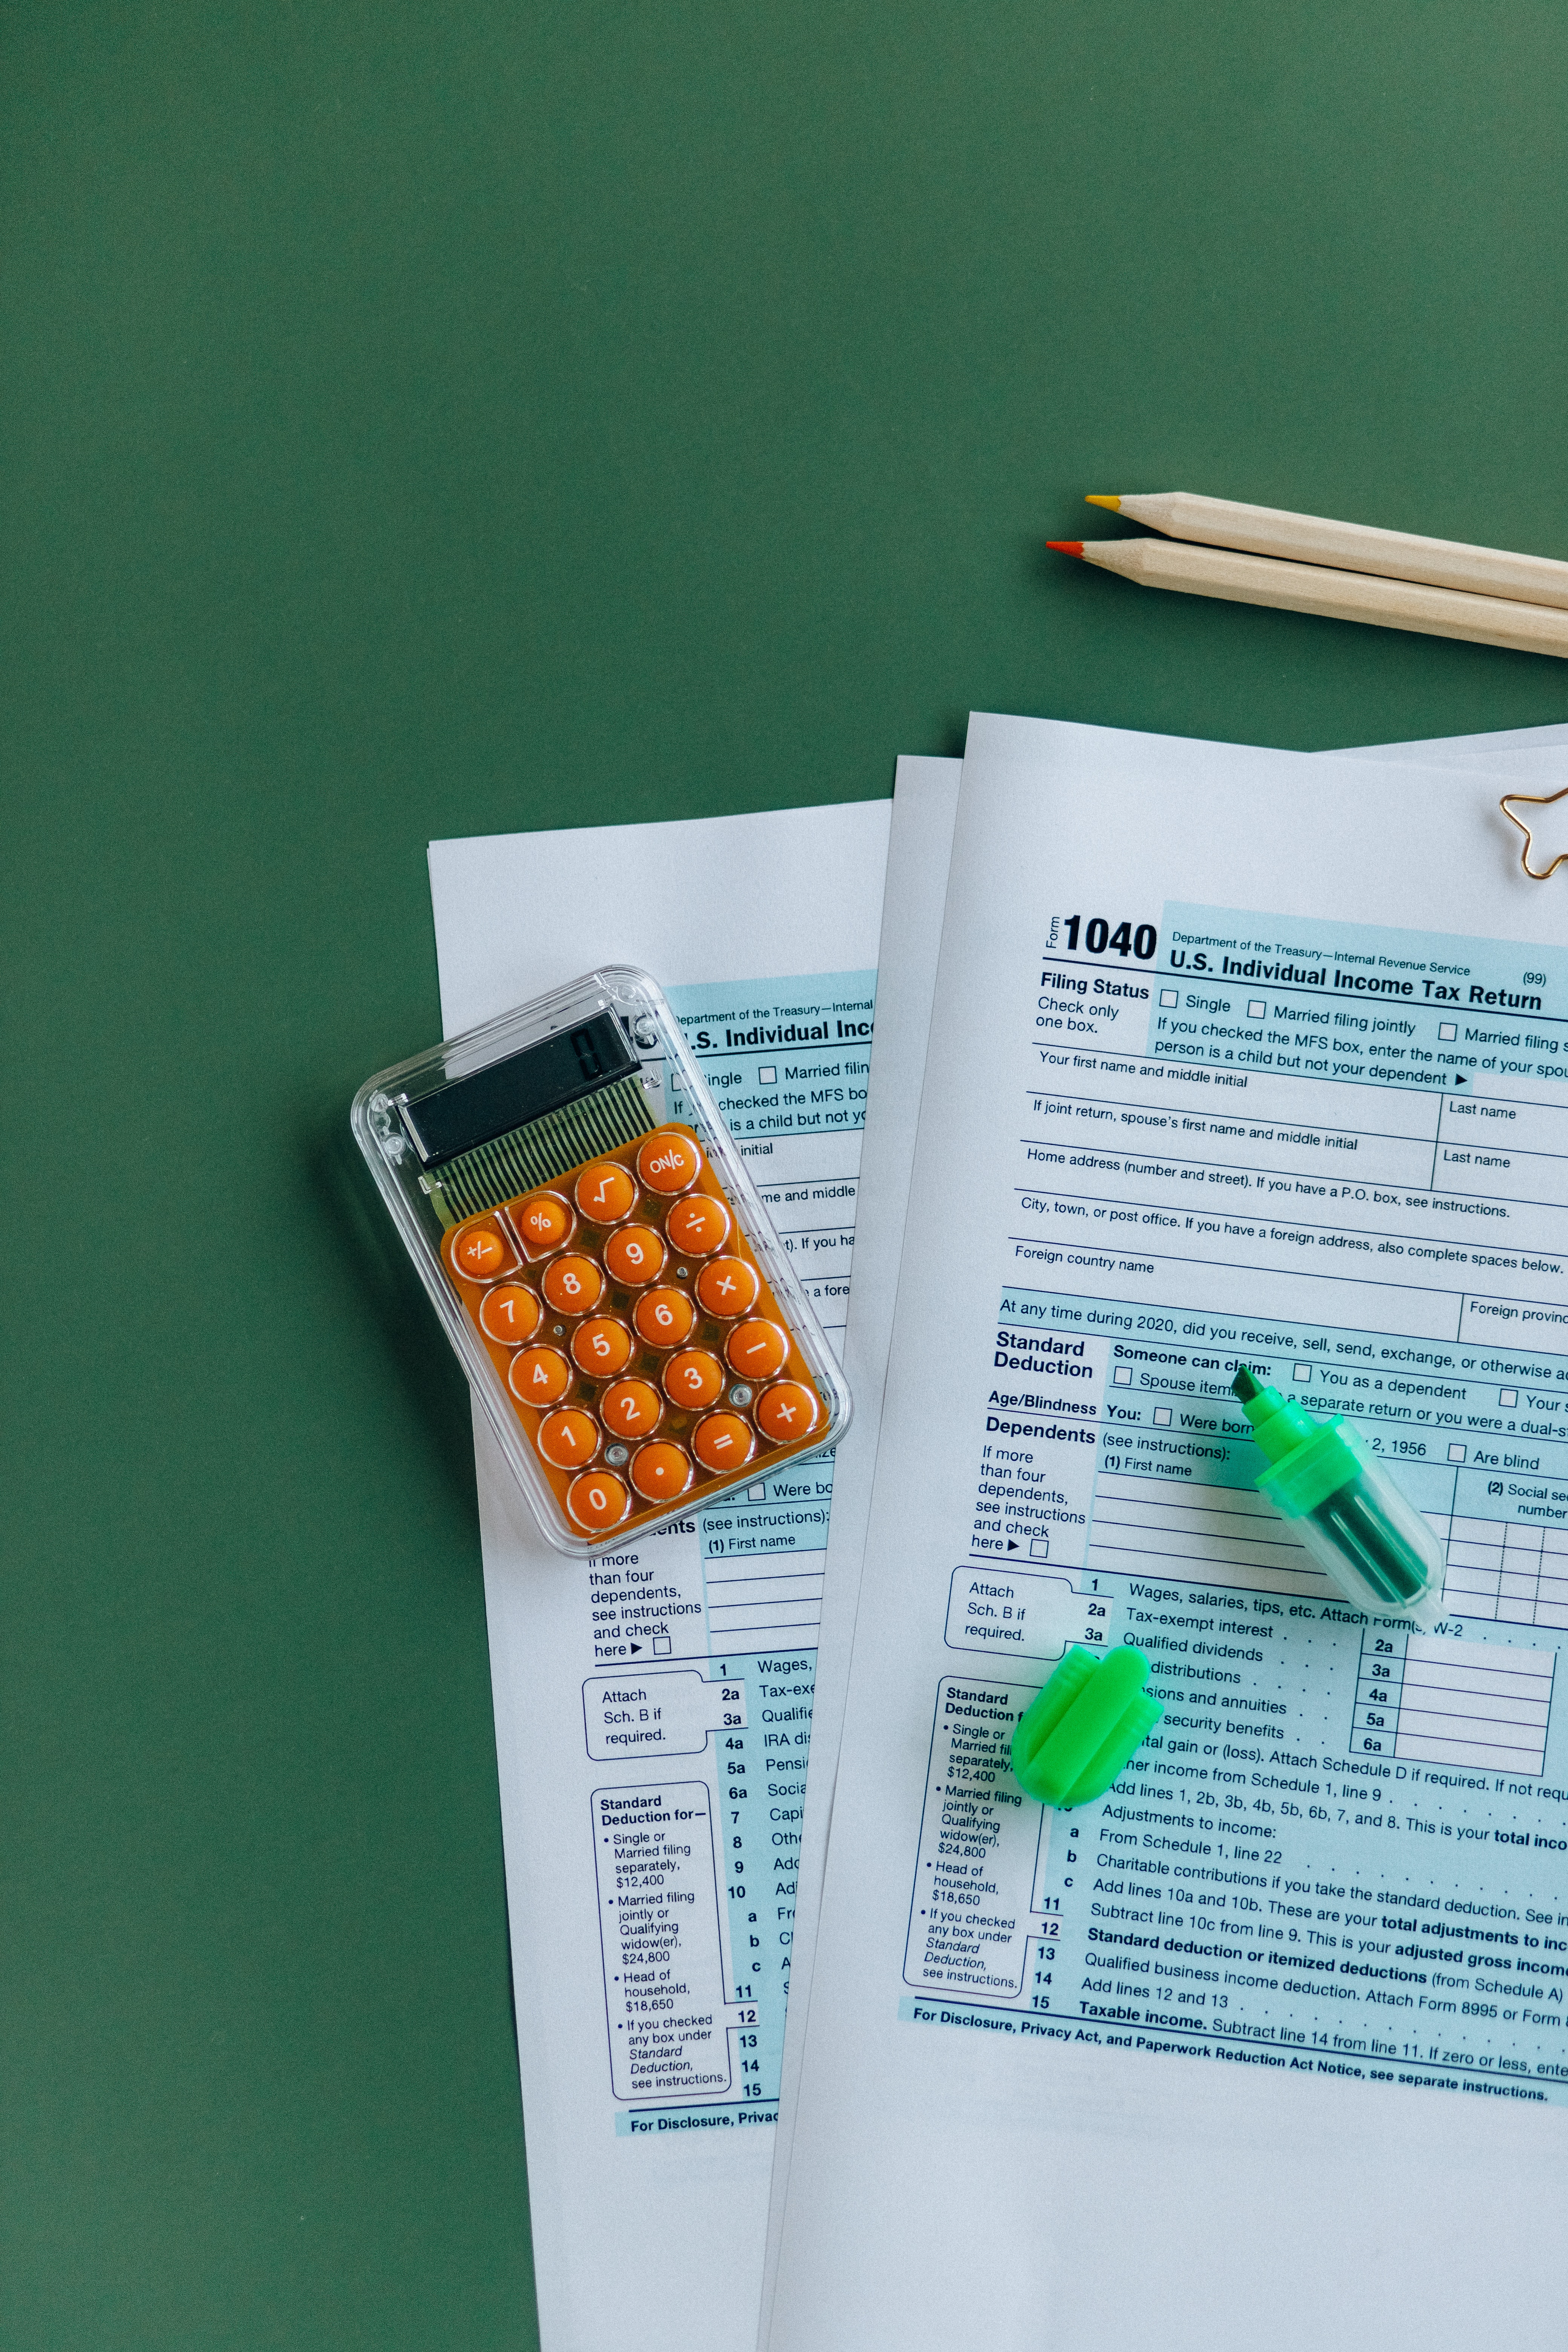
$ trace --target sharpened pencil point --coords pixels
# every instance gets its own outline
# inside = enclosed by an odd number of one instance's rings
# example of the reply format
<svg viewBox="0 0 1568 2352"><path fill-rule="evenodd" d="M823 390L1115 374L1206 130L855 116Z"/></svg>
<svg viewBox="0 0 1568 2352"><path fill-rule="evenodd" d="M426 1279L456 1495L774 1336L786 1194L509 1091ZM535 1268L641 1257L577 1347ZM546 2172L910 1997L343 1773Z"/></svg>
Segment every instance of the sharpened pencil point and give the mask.
<svg viewBox="0 0 1568 2352"><path fill-rule="evenodd" d="M1121 500L1119 496L1088 494L1085 499L1087 502L1114 512L1120 511Z"/></svg>
<svg viewBox="0 0 1568 2352"><path fill-rule="evenodd" d="M1083 552L1083 541L1049 541L1046 543L1049 550L1066 553L1071 556L1081 559Z"/></svg>

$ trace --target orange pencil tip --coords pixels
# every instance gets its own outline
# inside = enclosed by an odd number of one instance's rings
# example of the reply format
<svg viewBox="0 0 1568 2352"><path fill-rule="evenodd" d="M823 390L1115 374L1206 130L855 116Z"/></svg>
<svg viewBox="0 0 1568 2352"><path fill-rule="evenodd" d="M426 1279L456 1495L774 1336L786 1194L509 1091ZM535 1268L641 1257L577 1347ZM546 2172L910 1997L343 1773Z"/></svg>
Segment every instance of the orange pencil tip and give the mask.
<svg viewBox="0 0 1568 2352"><path fill-rule="evenodd" d="M1119 496L1087 494L1085 502L1089 503L1114 512L1120 511L1121 500Z"/></svg>
<svg viewBox="0 0 1568 2352"><path fill-rule="evenodd" d="M1055 551L1063 552L1077 558L1081 558L1083 554L1083 541L1047 541L1047 547Z"/></svg>

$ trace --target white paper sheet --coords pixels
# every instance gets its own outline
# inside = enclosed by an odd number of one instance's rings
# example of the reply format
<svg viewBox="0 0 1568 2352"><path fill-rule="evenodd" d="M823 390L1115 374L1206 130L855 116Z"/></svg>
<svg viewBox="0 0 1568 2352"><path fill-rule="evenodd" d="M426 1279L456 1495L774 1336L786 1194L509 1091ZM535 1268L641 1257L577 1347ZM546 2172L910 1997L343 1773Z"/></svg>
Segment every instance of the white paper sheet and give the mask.
<svg viewBox="0 0 1568 2352"><path fill-rule="evenodd" d="M866 1738L897 1741L900 1726L878 1702L889 1689L899 1689L899 1674L881 1654L885 1639L898 1653L898 1633L878 1616L879 1659L875 1666L857 1661L856 1689L865 1675L868 1715L878 1728L868 1735L858 1706L851 1708L850 1749L847 1749L830 1867L830 1885L846 1871L846 1908L855 1930L836 1961L830 1954L812 2010L811 2046L784 2253L784 2285L775 2316L774 2343L1014 2341L1013 2315L1027 2306L1027 2294L1019 2301L1017 2272L977 2280L961 2251L963 2217L990 2242L997 2241L996 2221L1026 2219L1005 2186L998 2189L993 2165L979 2171L994 2193L985 2210L978 2210L962 2179L954 2187L950 2133L942 2136L937 2123L921 2131L909 2112L912 2077L921 2075L939 2107L946 2107L952 2089L952 2067L909 2047L909 2029L889 2028L886 2015L872 2020L876 1999L868 1988L887 1956L884 1947L894 1922L879 1915L875 1895L889 1892L878 1884L878 1854L868 1850L866 1791L872 1790L868 1810L875 1817L879 1800L892 1805L899 1792L897 1774L877 1770L878 1759L865 1754ZM1004 846L1000 836L991 839L984 887L989 904L984 924L993 940L1006 931L1008 908L1026 922L1028 911L1011 885L1019 842L1029 843L1029 829L1016 805L1008 811L1016 829ZM883 2225L881 2240L868 2245L862 2231L853 2256L847 2247L845 2231L833 2219L854 2210L865 2214L868 2200ZM1489 2139L1515 2148L1525 2144L1508 2124L1489 2120L1476 2126L1474 2104L1462 2112L1471 2130L1459 2140ZM990 2044L997 2058L993 2067L985 2048L970 2065L994 2073L1010 2061L1038 2072L1040 2053ZM1168 777L1193 770L1205 747L1173 746L1163 755L1162 789L1169 790ZM1016 2115L1005 2108L1000 2118L1013 2137L1012 2158L1036 2167L1041 2149L1024 2150ZM936 2214L923 2182L939 2175L952 2191L952 2211ZM975 1085L968 1073L959 1072L954 1078L970 1118L984 1116ZM1300 766L1286 755L1244 755L1280 777ZM935 1441L930 1428L921 1430L922 1475L929 1488ZM1045 820L1050 812L1037 808L1039 837L1029 846L1045 868L1048 860ZM889 1446L909 1473L911 1459L901 1431L889 1431ZM1114 2102L1092 2129L1101 2139L1116 2137ZM907 1922L910 1903L907 1853L892 1867L903 1879L901 1906ZM1182 2072L1179 2062L1152 2056L1141 2063L1156 2073ZM1106 2059L1064 2061L1069 2076L1107 2064ZM871 2111L899 2118L891 2129L879 2132L867 2126ZM1079 789L1106 785L1106 774L1078 775ZM1237 754L1221 746L1224 756L1217 763L1218 772L1236 771ZM1377 2119L1390 2143L1400 2141L1402 2126ZM914 2282L912 2293L892 2292L893 2273ZM906 1554L916 1539L913 1528L905 1523L900 1530ZM945 2270L926 2250L942 2246L948 2257ZM975 2118L972 2105L957 2134L961 2141ZM926 2168L917 2181L902 2155L907 2147L913 2165ZM1374 780L1363 772L1358 782L1363 792L1373 791ZM962 2318L952 2298L962 2290L965 2299ZM973 1025L977 1012L971 991L966 1014ZM1462 2296L1447 2306L1450 2319L1465 2302ZM1045 2151L1053 2167L1063 2153L1059 2147ZM1426 2341L1458 2341L1458 2335L1426 2337ZM940 2136L945 2151L939 2165L935 2142ZM906 1605L909 1577L907 1555L903 1569ZM1174 2260L1172 2247L1163 2250L1167 2266ZM1498 844L1489 841L1495 872ZM1358 2165L1365 2166L1365 2133ZM1170 2340L1199 2340L1180 2332ZM1427 2298L1427 2322L1437 2316ZM971 2148L966 2158L980 2163L977 2150ZM1443 856L1448 854L1449 837L1445 829ZM900 2200L907 2195L910 2201L900 2219ZM1493 2272L1490 2291L1495 2294L1499 2272ZM1220 2099L1220 2108L1227 2110L1235 2100ZM1434 2165L1434 2179L1442 2169L1440 2159ZM858 2037L847 2025L856 2019ZM994 2321L1001 2333L986 2332ZM1388 794L1386 780L1376 789ZM1311 2106L1310 2084L1305 2115ZM1069 2332L1063 2340L1080 2340ZM867 1647L863 1625L861 1653Z"/></svg>
<svg viewBox="0 0 1568 2352"><path fill-rule="evenodd" d="M905 758L900 760L891 829L879 969L878 1027L862 1167L861 1235L846 1340L858 1402L856 1424L839 1455L826 1581L788 2017L770 2201L761 2344L766 2347L792 2159L797 2084L808 2025L818 1915L830 1822L896 1290L962 761ZM1548 726L1483 735L1373 746L1315 756L1423 763L1447 772L1483 768L1505 789L1552 792L1568 774L1568 727Z"/></svg>
<svg viewBox="0 0 1568 2352"><path fill-rule="evenodd" d="M476 1446L536 2274L544 2352L593 2352L633 2343L643 2352L716 2352L752 2339L758 2309L828 1480L824 1465L804 1465L696 1528L631 1545L584 1570L542 1541L477 1413ZM800 1272L828 1328L843 1323L889 807L886 801L733 818L435 843L429 854L446 1032L449 1036L605 960L643 964L670 991L778 1223L800 1251ZM684 2083L675 2055L660 2096L638 2096L617 2053L616 2034L635 2020L602 1945L594 1792L654 1783L653 1764L607 1759L593 1704L605 1672L622 1673L678 1677L694 1727L668 1758L664 1777L690 1785L726 1840L738 1815L747 1871L675 1886L686 1971L716 1996L721 2019ZM721 1665L748 1694L744 1750L723 1753L698 1717ZM700 1013L745 1040L815 1025L797 1017L816 1001L848 1043L727 1045L720 1026L693 1028Z"/></svg>

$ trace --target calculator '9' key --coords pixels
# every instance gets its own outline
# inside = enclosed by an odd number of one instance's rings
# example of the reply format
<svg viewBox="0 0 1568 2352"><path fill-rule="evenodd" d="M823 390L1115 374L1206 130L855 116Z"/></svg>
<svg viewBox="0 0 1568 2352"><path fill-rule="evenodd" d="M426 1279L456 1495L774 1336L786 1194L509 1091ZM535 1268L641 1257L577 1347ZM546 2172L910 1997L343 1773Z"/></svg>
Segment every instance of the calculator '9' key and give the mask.
<svg viewBox="0 0 1568 2352"><path fill-rule="evenodd" d="M626 1287L637 1287L651 1282L660 1275L668 1259L664 1241L652 1228L639 1224L622 1226L608 1236L604 1246L604 1263L612 1279Z"/></svg>

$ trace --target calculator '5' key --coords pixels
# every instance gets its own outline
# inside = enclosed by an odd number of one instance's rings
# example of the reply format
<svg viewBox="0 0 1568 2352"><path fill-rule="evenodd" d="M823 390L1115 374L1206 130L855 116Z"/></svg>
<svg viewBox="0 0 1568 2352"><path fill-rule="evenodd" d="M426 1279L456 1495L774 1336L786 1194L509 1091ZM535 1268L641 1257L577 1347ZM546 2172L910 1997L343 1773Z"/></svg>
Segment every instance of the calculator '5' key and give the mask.
<svg viewBox="0 0 1568 2352"><path fill-rule="evenodd" d="M573 1360L582 1371L593 1377L610 1379L626 1369L634 1352L633 1334L623 1322L610 1317L594 1316L582 1324L573 1335L570 1345Z"/></svg>

